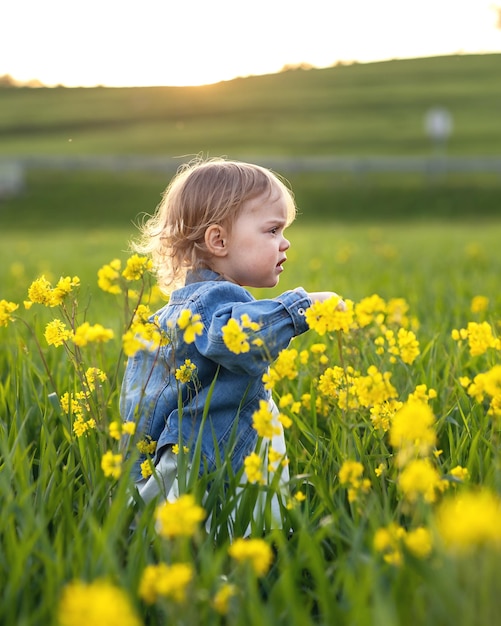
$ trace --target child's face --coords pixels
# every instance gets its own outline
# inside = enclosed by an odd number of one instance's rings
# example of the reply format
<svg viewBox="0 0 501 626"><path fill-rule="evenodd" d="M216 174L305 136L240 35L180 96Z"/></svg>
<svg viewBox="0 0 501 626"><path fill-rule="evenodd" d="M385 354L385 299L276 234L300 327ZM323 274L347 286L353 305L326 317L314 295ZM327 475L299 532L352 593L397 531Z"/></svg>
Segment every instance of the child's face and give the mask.
<svg viewBox="0 0 501 626"><path fill-rule="evenodd" d="M283 270L283 264L287 258L285 252L290 247L290 243L284 236L284 231L287 225L288 212L285 199L281 196L262 196L246 203L233 225L226 241L227 253L223 260L222 273L229 279L242 286L261 288L266 287L274 287L279 281L279 277Z"/></svg>

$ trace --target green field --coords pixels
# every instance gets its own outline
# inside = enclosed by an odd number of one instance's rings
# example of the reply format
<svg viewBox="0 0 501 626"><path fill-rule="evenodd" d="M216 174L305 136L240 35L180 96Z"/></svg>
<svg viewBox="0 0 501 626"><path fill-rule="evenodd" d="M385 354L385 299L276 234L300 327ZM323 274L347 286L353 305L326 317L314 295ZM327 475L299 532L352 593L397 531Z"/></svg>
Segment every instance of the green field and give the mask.
<svg viewBox="0 0 501 626"><path fill-rule="evenodd" d="M454 129L448 150L455 155L498 155L501 142L501 130L498 123L499 115L501 54L444 57L341 66L318 70L295 70L273 75L244 78L201 87L38 89L21 88L0 90L0 155L55 154L138 154L176 156L202 154L235 158L254 158L269 155L301 156L312 155L427 155L432 150L423 128L425 112L432 106L446 107L453 115Z"/></svg>
<svg viewBox="0 0 501 626"><path fill-rule="evenodd" d="M0 624L23 626L130 625L345 626L492 626L501 611L501 468L500 445L501 405L501 227L499 175L481 174L447 176L288 174L301 212L287 234L292 243L279 288L254 292L260 298L300 285L311 291L333 289L354 305L354 319L349 331L333 330L322 336L314 329L291 344L295 372L281 377L273 391L292 422L286 433L292 480L282 529L264 533L264 544L249 542L257 561L231 552L226 526L237 502L236 537L248 527L257 494L273 494L275 484L251 485L238 492L239 475L223 485L224 467L185 487L212 518L212 525L165 539L155 524L155 506L129 503L128 462L118 464L119 477L107 476L102 462L107 453L119 454L119 443L109 432L110 423L119 420L118 397L125 360L122 339L136 301L98 289L97 270L117 257L125 265L137 220L154 209L170 175L161 173L32 169L21 194L0 201L0 559ZM422 111L436 102L451 109L456 123L451 155L498 155L499 54L403 61L284 73L199 88L118 89L1 89L0 154L7 156L38 154L192 154L202 152L215 156L427 154L430 149L422 130ZM114 331L113 340L77 347L69 337L63 346L48 345L43 333L54 318L75 330L86 321ZM62 275L81 278L60 306L25 305L30 285L43 274L54 286ZM98 367L108 378L90 392L82 384L88 367ZM57 400L83 392L86 401L67 413ZM414 336L419 349L410 356L405 342ZM328 387L327 380L340 365L344 374ZM96 426L78 432L79 415ZM150 291L150 277L144 276L145 299Z"/></svg>

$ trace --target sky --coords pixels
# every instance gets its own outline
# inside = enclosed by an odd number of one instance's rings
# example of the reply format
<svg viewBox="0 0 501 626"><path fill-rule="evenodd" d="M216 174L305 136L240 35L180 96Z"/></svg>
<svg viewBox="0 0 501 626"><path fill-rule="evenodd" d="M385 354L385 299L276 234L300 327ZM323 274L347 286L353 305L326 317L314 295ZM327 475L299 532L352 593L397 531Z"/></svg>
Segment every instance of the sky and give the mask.
<svg viewBox="0 0 501 626"><path fill-rule="evenodd" d="M339 62L367 62L393 59L468 53L501 52L501 31L497 6L501 8L501 0L123 0L7 0L0 5L0 76L7 74L22 82L37 79L46 85L87 86L200 85L243 76L273 73L288 65L309 64L315 67L327 67Z"/></svg>

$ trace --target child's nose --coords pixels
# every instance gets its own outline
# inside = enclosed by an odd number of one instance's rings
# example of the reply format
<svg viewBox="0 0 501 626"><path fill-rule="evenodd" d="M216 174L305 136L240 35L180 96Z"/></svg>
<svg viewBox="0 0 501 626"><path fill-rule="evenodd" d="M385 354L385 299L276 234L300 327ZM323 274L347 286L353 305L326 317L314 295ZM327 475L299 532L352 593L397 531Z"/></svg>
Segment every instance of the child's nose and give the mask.
<svg viewBox="0 0 501 626"><path fill-rule="evenodd" d="M281 251L282 250L287 250L290 246L290 242L284 237L282 237Z"/></svg>

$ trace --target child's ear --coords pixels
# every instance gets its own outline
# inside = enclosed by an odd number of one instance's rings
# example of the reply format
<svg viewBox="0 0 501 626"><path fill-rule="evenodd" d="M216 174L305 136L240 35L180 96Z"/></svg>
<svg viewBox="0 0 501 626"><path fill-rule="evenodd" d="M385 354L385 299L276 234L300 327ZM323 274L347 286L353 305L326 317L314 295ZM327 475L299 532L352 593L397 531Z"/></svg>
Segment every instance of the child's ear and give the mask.
<svg viewBox="0 0 501 626"><path fill-rule="evenodd" d="M226 256L227 252L227 234L226 229L218 224L212 224L206 229L204 237L206 246L210 254L220 257Z"/></svg>

